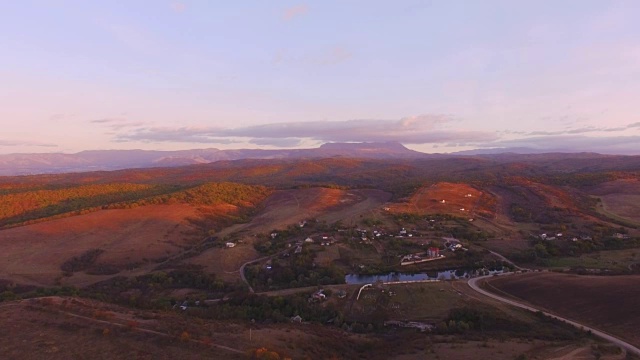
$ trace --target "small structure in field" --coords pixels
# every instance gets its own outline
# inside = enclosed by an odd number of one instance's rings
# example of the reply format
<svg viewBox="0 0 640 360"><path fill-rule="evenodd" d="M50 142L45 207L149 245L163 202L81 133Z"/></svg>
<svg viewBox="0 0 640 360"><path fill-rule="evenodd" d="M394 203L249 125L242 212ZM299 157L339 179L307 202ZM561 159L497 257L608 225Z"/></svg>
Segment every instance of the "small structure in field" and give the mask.
<svg viewBox="0 0 640 360"><path fill-rule="evenodd" d="M430 247L427 252L427 256L430 258L435 258L440 257L440 249L436 247Z"/></svg>

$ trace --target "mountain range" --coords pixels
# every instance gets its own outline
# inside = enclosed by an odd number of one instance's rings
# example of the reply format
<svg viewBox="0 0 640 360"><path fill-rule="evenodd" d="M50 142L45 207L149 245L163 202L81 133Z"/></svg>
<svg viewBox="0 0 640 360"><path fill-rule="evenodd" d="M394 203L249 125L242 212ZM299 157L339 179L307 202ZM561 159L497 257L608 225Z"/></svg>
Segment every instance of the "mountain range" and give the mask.
<svg viewBox="0 0 640 360"><path fill-rule="evenodd" d="M0 176L96 171L107 171L134 168L173 167L212 163L220 161L251 159L305 159L339 157L371 159L440 159L458 157L487 157L499 160L511 160L515 157L521 160L534 162L538 160L561 159L566 158L569 154L543 154L531 149L499 149L468 151L446 154L428 154L409 149L397 142L385 142L383 143L326 143L317 148L299 149L278 149L274 150L256 149L246 149L224 150L215 148L173 151L123 150L100 150L84 151L72 154L54 153L16 154L0 155ZM570 158L586 160L611 156L592 153L570 154Z"/></svg>

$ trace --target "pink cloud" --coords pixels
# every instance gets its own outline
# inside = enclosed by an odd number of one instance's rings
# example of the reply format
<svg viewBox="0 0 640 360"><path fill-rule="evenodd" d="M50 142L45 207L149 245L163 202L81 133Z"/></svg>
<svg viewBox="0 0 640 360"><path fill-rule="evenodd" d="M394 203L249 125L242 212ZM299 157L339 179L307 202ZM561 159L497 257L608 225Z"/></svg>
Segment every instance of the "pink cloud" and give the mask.
<svg viewBox="0 0 640 360"><path fill-rule="evenodd" d="M300 4L302 5L298 5L287 8L284 12L283 15L284 20L288 21L292 20L297 17L304 16L308 11L308 6L304 4Z"/></svg>

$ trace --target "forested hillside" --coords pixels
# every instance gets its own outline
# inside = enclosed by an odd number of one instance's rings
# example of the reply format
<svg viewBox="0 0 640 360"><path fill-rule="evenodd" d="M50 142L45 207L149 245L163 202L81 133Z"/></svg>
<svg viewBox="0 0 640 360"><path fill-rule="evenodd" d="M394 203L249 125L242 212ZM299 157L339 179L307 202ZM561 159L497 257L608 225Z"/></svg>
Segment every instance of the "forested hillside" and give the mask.
<svg viewBox="0 0 640 360"><path fill-rule="evenodd" d="M23 189L18 192L0 195L0 227L4 227L32 222L39 219L54 217L69 216L109 208L126 208L154 204L183 203L194 205L215 205L224 203L242 207L248 207L255 206L269 194L269 190L263 186L254 186L231 183L209 183L192 187L185 187L177 185L162 185L119 183L72 186L62 188L45 190L41 189L31 191Z"/></svg>

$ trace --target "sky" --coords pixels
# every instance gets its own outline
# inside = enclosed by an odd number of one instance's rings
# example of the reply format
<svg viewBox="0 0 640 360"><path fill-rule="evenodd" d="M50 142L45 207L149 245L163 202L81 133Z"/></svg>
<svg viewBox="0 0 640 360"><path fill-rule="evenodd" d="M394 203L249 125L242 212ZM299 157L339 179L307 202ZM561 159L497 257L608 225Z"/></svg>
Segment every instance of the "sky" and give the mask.
<svg viewBox="0 0 640 360"><path fill-rule="evenodd" d="M640 14L640 1L570 0L467 0L214 1L116 0L75 1L59 0L0 1L0 153L71 153L86 150L127 149L170 150L202 148L310 148L328 142L399 142L412 149L427 152L452 152L472 149L524 147L539 150L640 154Z"/></svg>

